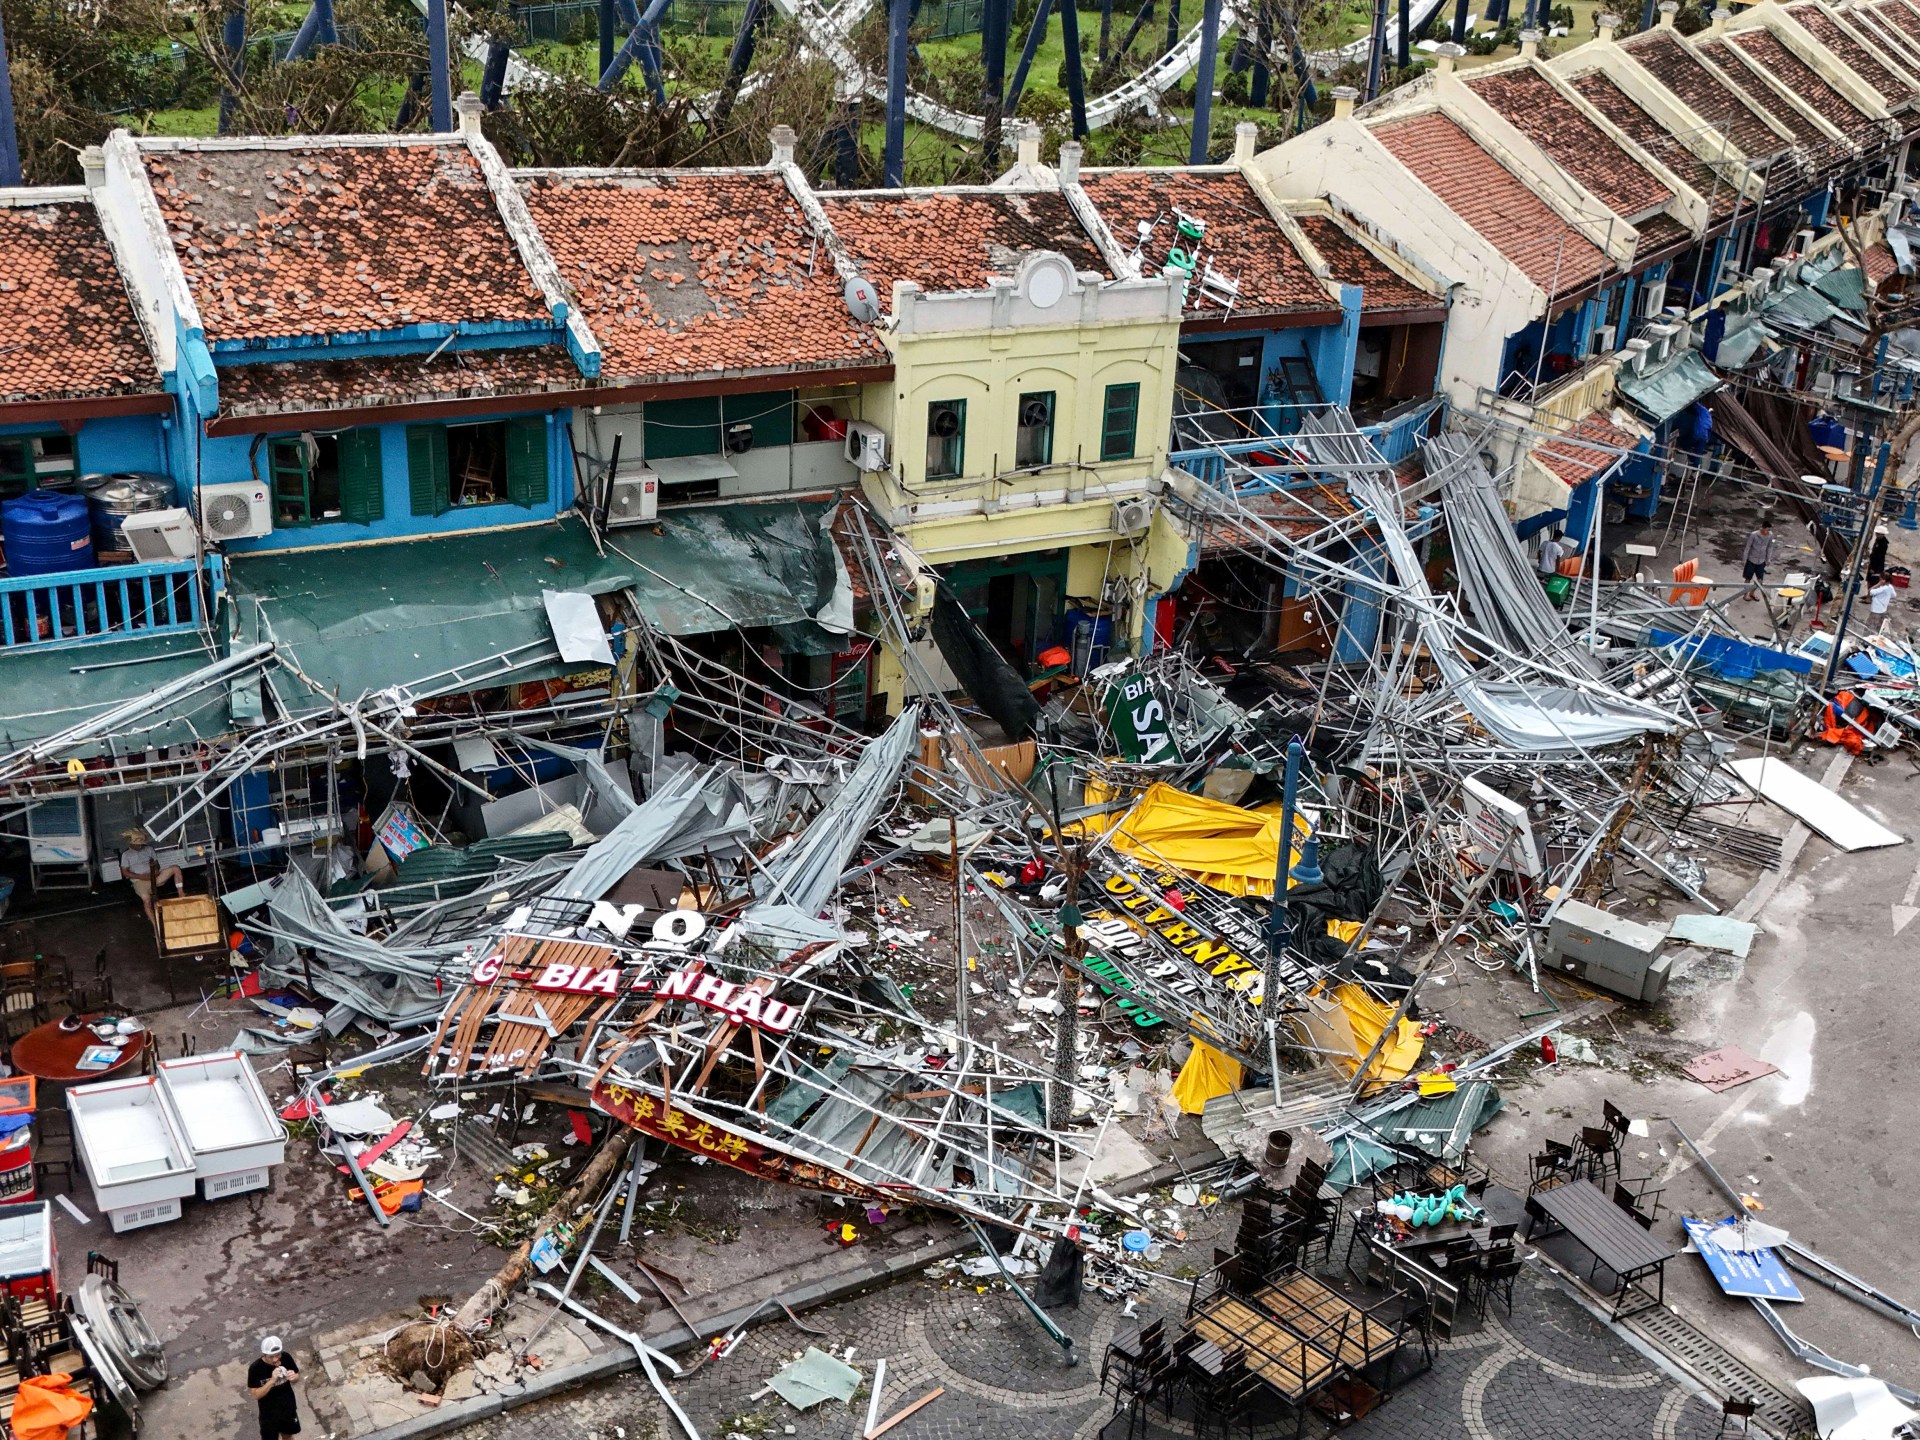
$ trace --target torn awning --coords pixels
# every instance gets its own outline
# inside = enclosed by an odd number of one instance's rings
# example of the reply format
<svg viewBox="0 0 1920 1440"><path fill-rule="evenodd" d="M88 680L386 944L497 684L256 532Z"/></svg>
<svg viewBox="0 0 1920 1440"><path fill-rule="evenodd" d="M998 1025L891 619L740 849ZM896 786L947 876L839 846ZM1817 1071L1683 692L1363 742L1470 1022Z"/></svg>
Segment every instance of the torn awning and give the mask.
<svg viewBox="0 0 1920 1440"><path fill-rule="evenodd" d="M1679 359L1656 372L1645 374L1636 373L1629 368L1622 368L1616 377L1616 388L1654 423L1664 422L1721 384L1698 351L1687 350Z"/></svg>
<svg viewBox="0 0 1920 1440"><path fill-rule="evenodd" d="M688 635L740 627L779 627L796 648L841 644L814 620L816 613L831 618L833 600L846 582L845 567L822 525L829 506L774 503L715 507L668 514L654 527L613 530L602 556L583 523L571 515L543 524L385 544L235 556L229 563L240 643L271 640L321 689L346 701L396 685L423 686L419 693L447 693L568 673L549 619L547 597L559 591L590 598L628 589L639 609L669 634ZM295 677L282 672L272 680L283 706L293 714L322 705Z"/></svg>
<svg viewBox="0 0 1920 1440"><path fill-rule="evenodd" d="M198 632L184 632L86 645L15 648L0 654L0 755L48 738L209 665L215 658ZM217 683L167 705L156 705L134 722L115 726L110 736L97 736L81 742L59 758L87 758L113 750L123 754L155 746L186 742L223 732L228 726L227 685Z"/></svg>

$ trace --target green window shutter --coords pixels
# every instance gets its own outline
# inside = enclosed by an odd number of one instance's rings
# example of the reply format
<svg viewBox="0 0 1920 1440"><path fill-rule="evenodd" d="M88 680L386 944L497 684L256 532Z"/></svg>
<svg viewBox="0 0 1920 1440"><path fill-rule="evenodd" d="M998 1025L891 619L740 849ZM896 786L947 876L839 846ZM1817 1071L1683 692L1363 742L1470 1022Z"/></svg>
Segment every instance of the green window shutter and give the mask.
<svg viewBox="0 0 1920 1440"><path fill-rule="evenodd" d="M437 425L412 425L407 427L407 444L411 513L416 516L438 516L450 507L449 484L449 466L445 428Z"/></svg>
<svg viewBox="0 0 1920 1440"><path fill-rule="evenodd" d="M727 426L743 422L752 423L755 447L760 448L790 445L793 441L796 392L783 391L726 398L723 403L724 421Z"/></svg>
<svg viewBox="0 0 1920 1440"><path fill-rule="evenodd" d="M1137 383L1110 385L1106 387L1101 446L1101 460L1106 461L1132 458L1135 454L1139 387Z"/></svg>
<svg viewBox="0 0 1920 1440"><path fill-rule="evenodd" d="M644 458L649 460L720 454L721 448L719 397L698 397L689 399L647 401L643 410L643 436Z"/></svg>
<svg viewBox="0 0 1920 1440"><path fill-rule="evenodd" d="M338 436L338 465L341 518L351 523L368 524L381 520L384 516L383 473L381 450L381 432L376 428L367 427L346 431Z"/></svg>
<svg viewBox="0 0 1920 1440"><path fill-rule="evenodd" d="M506 477L508 498L514 505L532 509L546 502L549 492L546 419L540 416L511 420L505 425Z"/></svg>

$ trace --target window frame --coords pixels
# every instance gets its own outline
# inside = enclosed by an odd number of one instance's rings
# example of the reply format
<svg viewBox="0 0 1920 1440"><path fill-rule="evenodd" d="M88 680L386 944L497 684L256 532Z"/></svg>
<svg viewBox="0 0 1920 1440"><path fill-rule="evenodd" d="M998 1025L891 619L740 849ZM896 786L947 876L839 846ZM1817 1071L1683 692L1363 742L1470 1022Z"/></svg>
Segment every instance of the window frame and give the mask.
<svg viewBox="0 0 1920 1440"><path fill-rule="evenodd" d="M927 419L927 457L924 478L929 481L949 481L963 479L965 472L965 447L967 423L967 401L963 398L933 400L928 402ZM936 410L944 407L954 409L960 423L954 435L947 437L938 436L933 429L933 417ZM932 456L936 443L949 453L951 468L934 469Z"/></svg>
<svg viewBox="0 0 1920 1440"><path fill-rule="evenodd" d="M1139 407L1141 386L1139 382L1118 382L1104 387L1100 457L1103 463L1137 458ZM1125 396L1126 421L1124 450L1116 447L1116 400Z"/></svg>
<svg viewBox="0 0 1920 1440"><path fill-rule="evenodd" d="M56 426L35 428L11 434L0 434L0 448L19 446L24 450L27 464L24 474L26 485L18 496L8 495L4 498L20 498L43 487L35 442L53 438L63 439L69 446L70 470L43 472L49 478L68 475L75 480L86 471L81 468L79 435ZM4 488L4 477L0 475L0 488Z"/></svg>
<svg viewBox="0 0 1920 1440"><path fill-rule="evenodd" d="M1015 468L1022 470L1044 468L1052 464L1057 413L1057 390L1024 392L1019 395L1016 413ZM1020 418L1030 401L1043 400L1047 408L1047 419L1043 426L1030 426L1020 423ZM1042 435L1041 453L1038 458L1022 459L1020 453L1022 443L1028 433L1037 429Z"/></svg>

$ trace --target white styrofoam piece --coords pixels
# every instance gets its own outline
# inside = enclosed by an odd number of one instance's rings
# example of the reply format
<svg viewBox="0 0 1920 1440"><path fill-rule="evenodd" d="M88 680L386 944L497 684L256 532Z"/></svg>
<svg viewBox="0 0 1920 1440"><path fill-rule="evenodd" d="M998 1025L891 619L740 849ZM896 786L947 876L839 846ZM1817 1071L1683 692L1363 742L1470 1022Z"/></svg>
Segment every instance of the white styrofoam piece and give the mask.
<svg viewBox="0 0 1920 1440"><path fill-rule="evenodd" d="M1726 768L1772 803L1795 816L1832 843L1847 851L1893 846L1904 842L1905 838L1879 824L1842 797L1775 757L1756 757L1726 762Z"/></svg>

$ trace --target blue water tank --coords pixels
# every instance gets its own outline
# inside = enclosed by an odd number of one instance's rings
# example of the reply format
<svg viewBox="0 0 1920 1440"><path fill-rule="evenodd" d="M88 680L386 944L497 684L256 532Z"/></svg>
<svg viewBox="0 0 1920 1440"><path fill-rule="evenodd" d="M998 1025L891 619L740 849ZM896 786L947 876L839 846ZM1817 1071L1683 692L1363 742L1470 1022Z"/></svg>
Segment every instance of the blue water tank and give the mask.
<svg viewBox="0 0 1920 1440"><path fill-rule="evenodd" d="M0 505L0 544L3 548L9 575L14 578L92 568L95 564L88 503L83 497L69 493L38 490Z"/></svg>

